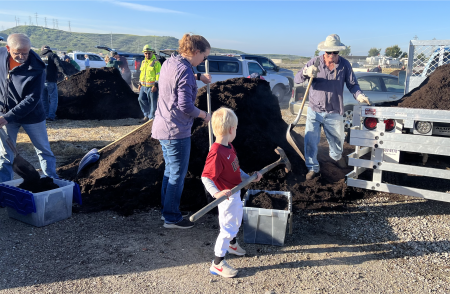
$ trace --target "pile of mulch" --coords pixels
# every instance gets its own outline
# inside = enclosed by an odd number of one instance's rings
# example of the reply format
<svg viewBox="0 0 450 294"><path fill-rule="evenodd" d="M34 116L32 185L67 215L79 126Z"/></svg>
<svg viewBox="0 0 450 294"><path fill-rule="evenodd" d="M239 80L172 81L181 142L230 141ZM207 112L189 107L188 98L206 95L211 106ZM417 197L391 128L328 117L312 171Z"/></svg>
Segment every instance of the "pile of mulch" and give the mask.
<svg viewBox="0 0 450 294"><path fill-rule="evenodd" d="M245 206L249 207L280 210L288 210L289 206L288 198L284 195L278 194L270 194L266 192L262 191L255 194L249 196Z"/></svg>
<svg viewBox="0 0 450 294"><path fill-rule="evenodd" d="M435 71L428 76L420 85L404 96L399 100L392 102L388 102L378 105L381 106L427 109L450 110L450 64L448 64L437 67Z"/></svg>
<svg viewBox="0 0 450 294"><path fill-rule="evenodd" d="M292 172L286 173L282 165L265 174L260 182L249 185L248 189L272 191L290 191L293 198L293 209L312 208L328 208L343 205L350 200L367 197L370 192L347 187L344 182L345 175L352 169L340 170L328 155L328 148L324 142L318 148L324 152L319 152L322 176L304 183L307 170L304 162L286 140L287 123L283 120L277 98L271 94L269 83L259 79L235 78L211 84L212 109L215 110L222 106L232 108L236 113L239 120L236 139L232 142L237 151L242 170L248 173L259 170L281 158L273 151L279 146L284 150L292 166ZM91 212L105 210L113 210L123 215L128 215L137 210L143 210L160 205L160 193L164 168L164 162L160 142L151 138L152 122L148 125L120 142L104 150L99 161L76 175L80 158L69 164L60 168L58 172L62 178L75 181L80 184L83 197L83 206L79 209L84 212ZM209 148L207 125L200 119L195 119L192 131L191 155L181 201L180 209L195 211L207 204L207 199L201 180L201 175ZM195 105L201 109L207 109L206 88L200 88ZM293 134L303 150L303 136ZM350 152L354 149L347 144L345 154Z"/></svg>
<svg viewBox="0 0 450 294"><path fill-rule="evenodd" d="M81 120L94 119L102 120L130 118L139 118L143 116L138 101L138 94L134 93L121 76L119 70L112 68L92 68L81 71L69 77L69 79L58 83L58 96L59 100L57 114L58 118L63 119Z"/></svg>

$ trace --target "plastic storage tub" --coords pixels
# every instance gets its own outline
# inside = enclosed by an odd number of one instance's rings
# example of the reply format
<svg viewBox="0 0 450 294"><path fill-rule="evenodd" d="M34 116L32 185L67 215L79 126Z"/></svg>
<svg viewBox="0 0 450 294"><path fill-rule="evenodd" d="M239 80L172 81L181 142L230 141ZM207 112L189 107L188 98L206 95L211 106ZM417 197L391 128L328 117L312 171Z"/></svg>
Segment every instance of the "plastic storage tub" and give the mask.
<svg viewBox="0 0 450 294"><path fill-rule="evenodd" d="M249 243L266 244L270 245L283 246L285 237L287 221L289 216L292 212L292 199L291 192L275 191L248 190L244 197L243 203L244 209L243 207L244 242ZM246 207L246 203L251 195L256 194L260 192L265 192L269 194L277 194L286 196L288 199L288 210L281 210Z"/></svg>
<svg viewBox="0 0 450 294"><path fill-rule="evenodd" d="M0 204L7 206L8 216L28 224L38 227L46 226L55 222L69 218L72 214L72 203L75 191L75 196L78 203L81 204L81 199L78 185L70 181L59 179L54 179L54 183L58 185L59 188L38 193L32 193L28 191L17 188L23 181L23 179L8 181L0 184Z"/></svg>

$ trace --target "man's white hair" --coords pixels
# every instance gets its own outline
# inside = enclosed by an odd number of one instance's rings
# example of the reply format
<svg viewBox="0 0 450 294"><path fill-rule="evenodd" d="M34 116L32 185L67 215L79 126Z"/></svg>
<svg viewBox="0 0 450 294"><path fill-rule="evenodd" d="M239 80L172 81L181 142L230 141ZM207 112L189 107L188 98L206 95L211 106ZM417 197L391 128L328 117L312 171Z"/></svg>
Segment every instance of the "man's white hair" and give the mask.
<svg viewBox="0 0 450 294"><path fill-rule="evenodd" d="M7 44L9 48L17 50L18 49L30 49L31 47L31 42L29 38L24 34L18 33L14 34L12 34L8 36L7 40Z"/></svg>

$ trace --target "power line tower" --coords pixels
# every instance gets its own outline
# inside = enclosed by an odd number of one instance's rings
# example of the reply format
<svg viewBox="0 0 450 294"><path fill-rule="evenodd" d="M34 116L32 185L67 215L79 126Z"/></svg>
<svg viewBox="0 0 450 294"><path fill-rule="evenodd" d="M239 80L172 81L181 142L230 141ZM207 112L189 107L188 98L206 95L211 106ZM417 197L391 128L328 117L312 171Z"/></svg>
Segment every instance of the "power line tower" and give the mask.
<svg viewBox="0 0 450 294"><path fill-rule="evenodd" d="M35 13L36 25L37 27L38 25L38 15L39 14Z"/></svg>
<svg viewBox="0 0 450 294"><path fill-rule="evenodd" d="M419 39L418 38L418 36L416 35L412 38L415 40Z"/></svg>
<svg viewBox="0 0 450 294"><path fill-rule="evenodd" d="M15 18L16 28L18 26L17 21L17 16L15 16Z"/></svg>
<svg viewBox="0 0 450 294"><path fill-rule="evenodd" d="M45 27L47 27L47 20L45 16Z"/></svg>
<svg viewBox="0 0 450 294"><path fill-rule="evenodd" d="M56 18L56 29L60 30L59 29L58 18L57 20Z"/></svg>
<svg viewBox="0 0 450 294"><path fill-rule="evenodd" d="M30 25L34 25L32 23L32 18L33 17L29 16L29 21Z"/></svg>
<svg viewBox="0 0 450 294"><path fill-rule="evenodd" d="M68 21L69 28L69 32L71 32L71 28L70 21Z"/></svg>

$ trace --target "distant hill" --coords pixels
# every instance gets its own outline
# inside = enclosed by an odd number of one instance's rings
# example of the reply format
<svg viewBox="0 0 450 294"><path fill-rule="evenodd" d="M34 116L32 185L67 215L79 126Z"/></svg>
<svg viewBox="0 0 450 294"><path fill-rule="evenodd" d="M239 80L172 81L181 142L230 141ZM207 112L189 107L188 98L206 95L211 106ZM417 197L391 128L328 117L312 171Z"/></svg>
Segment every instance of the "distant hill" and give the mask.
<svg viewBox="0 0 450 294"><path fill-rule="evenodd" d="M33 47L40 49L44 45L48 45L52 48L63 51L71 50L93 52L105 52L105 51L94 47L100 45L106 46L121 51L137 53L142 51L143 45L148 44L153 48L154 46L157 50L164 49L173 49L178 48L178 39L170 36L142 36L127 34L99 34L71 32L61 30L46 28L38 26L25 26L23 25L0 31L0 35L6 39L9 34L16 33L21 33L26 34L30 38ZM258 54L269 58L286 59L299 59L301 56L293 55L269 54ZM223 49L213 47L210 53L226 53L245 54L245 52L233 49Z"/></svg>
<svg viewBox="0 0 450 294"><path fill-rule="evenodd" d="M98 34L71 32L35 26L18 26L0 32L0 36L6 37L10 34L15 33L21 33L26 34L30 38L33 47L40 48L44 45L48 45L52 48L65 51L72 50L94 52L105 52L94 47L100 45L111 47L111 42L113 48L119 51L133 52L134 53L141 52L144 45L149 44L152 48L154 47L158 49L156 50L178 48L178 39L173 37L165 36L142 36L126 34ZM244 52L231 49L212 48L212 52L217 53L224 53L229 52L244 53Z"/></svg>

